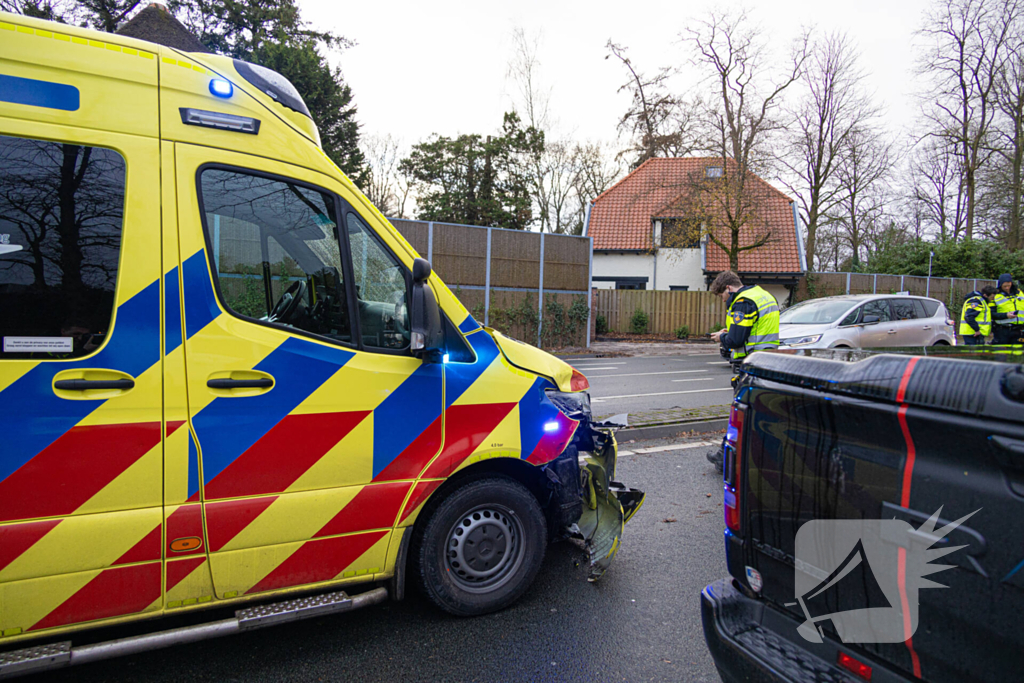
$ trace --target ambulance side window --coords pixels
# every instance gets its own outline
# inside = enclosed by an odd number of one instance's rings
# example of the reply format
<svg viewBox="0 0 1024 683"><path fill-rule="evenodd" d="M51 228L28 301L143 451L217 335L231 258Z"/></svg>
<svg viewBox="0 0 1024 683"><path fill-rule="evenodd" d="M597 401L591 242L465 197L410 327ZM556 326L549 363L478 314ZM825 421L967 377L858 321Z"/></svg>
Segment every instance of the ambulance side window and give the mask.
<svg viewBox="0 0 1024 683"><path fill-rule="evenodd" d="M213 256L218 292L223 304L238 317L312 334L347 344L353 343L343 272L335 201L332 195L297 182L221 168L205 168L200 173L200 199L208 243Z"/></svg>
<svg viewBox="0 0 1024 683"><path fill-rule="evenodd" d="M113 315L124 210L126 174L125 158L110 149L0 135L0 336L3 340L0 359L65 359L86 356L100 347L108 336Z"/></svg>
<svg viewBox="0 0 1024 683"><path fill-rule="evenodd" d="M389 253L372 232L355 213L349 212L346 220L353 267L354 282L360 321L360 331L364 347L380 349L402 350L408 347L410 339L406 269Z"/></svg>

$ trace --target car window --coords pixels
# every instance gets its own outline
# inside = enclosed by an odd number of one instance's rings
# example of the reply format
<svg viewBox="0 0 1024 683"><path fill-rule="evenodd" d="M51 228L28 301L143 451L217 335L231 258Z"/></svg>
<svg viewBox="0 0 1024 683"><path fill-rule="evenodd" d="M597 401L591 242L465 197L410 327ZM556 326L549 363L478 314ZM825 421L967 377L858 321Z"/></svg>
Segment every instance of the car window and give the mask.
<svg viewBox="0 0 1024 683"><path fill-rule="evenodd" d="M878 322L887 322L892 320L888 300L884 299L871 301L866 303L862 308L863 315L862 320L867 316L878 316Z"/></svg>
<svg viewBox="0 0 1024 683"><path fill-rule="evenodd" d="M916 314L918 318L925 318L932 317L928 314L924 305L923 300L919 299L913 299Z"/></svg>
<svg viewBox="0 0 1024 683"><path fill-rule="evenodd" d="M917 315L913 300L906 298L895 298L889 300L895 320L902 320L915 319Z"/></svg>
<svg viewBox="0 0 1024 683"><path fill-rule="evenodd" d="M364 347L397 350L409 347L410 335L408 308L408 289L405 268L380 243L376 237L355 213L349 212L347 216L347 230L353 265L353 275L360 320L360 333Z"/></svg>
<svg viewBox="0 0 1024 683"><path fill-rule="evenodd" d="M858 320L863 307L858 307L849 313L840 323L840 325L851 325L856 324Z"/></svg>
<svg viewBox="0 0 1024 683"><path fill-rule="evenodd" d="M938 301L927 299L917 299L922 305L926 314L924 317L931 317L935 316L940 304Z"/></svg>
<svg viewBox="0 0 1024 683"><path fill-rule="evenodd" d="M76 358L90 354L104 343L113 317L125 198L126 166L124 158L114 150L0 135L0 303L1 358Z"/></svg>
<svg viewBox="0 0 1024 683"><path fill-rule="evenodd" d="M216 280L223 304L237 315L273 325L314 334L345 343L353 342L345 289L334 198L330 194L285 180L214 168L203 170L200 179L202 209L205 217L204 226L214 259Z"/></svg>

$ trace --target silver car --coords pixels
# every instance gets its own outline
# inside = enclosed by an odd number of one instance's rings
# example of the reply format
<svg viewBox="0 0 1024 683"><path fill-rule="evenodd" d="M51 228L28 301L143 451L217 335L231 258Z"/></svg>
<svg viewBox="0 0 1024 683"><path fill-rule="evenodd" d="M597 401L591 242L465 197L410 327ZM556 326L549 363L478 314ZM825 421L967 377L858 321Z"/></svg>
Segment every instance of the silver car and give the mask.
<svg viewBox="0 0 1024 683"><path fill-rule="evenodd" d="M780 348L863 348L956 345L954 322L944 305L936 299L906 295L847 295L808 300L792 306L780 314Z"/></svg>

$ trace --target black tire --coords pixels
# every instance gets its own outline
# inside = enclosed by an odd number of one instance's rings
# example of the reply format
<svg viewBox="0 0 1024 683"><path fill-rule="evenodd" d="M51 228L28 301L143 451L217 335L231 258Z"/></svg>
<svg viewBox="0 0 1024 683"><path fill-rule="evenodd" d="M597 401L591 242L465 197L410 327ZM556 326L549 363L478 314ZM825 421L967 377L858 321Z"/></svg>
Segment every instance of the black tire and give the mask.
<svg viewBox="0 0 1024 683"><path fill-rule="evenodd" d="M467 482L449 492L429 512L429 518L414 538L413 557L415 564L414 574L421 590L432 602L445 611L458 616L476 616L499 610L518 600L532 584L542 564L547 544L547 531L545 517L534 495L520 483L505 477L488 477Z"/></svg>

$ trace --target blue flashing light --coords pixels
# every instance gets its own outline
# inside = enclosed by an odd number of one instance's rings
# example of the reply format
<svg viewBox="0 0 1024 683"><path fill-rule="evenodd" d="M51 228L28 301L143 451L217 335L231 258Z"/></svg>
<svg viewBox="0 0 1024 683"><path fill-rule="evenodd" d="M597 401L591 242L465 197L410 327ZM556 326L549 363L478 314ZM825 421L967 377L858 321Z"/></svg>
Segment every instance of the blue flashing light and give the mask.
<svg viewBox="0 0 1024 683"><path fill-rule="evenodd" d="M448 363L449 361L449 354L447 353L446 352L443 356L443 363Z"/></svg>
<svg viewBox="0 0 1024 683"><path fill-rule="evenodd" d="M549 433L553 433L559 431L559 424L556 420L552 420L545 423L543 427L544 432Z"/></svg>
<svg viewBox="0 0 1024 683"><path fill-rule="evenodd" d="M214 78L210 80L209 88L210 92L214 95L221 98L230 98L233 94L233 86L229 81L218 78Z"/></svg>

